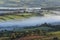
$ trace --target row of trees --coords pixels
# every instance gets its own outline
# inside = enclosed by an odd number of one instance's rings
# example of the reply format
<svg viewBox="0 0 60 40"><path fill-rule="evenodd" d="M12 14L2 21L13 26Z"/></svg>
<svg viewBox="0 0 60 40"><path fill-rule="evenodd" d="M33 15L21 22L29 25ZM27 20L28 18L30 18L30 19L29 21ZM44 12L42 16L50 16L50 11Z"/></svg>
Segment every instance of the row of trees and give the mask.
<svg viewBox="0 0 60 40"><path fill-rule="evenodd" d="M33 35L37 36L36 35L42 36L46 35L46 32L44 31L38 30L40 29L36 29L34 30L30 30L17 32L13 31L15 32L11 31L4 31L2 32L1 30L0 35L0 37L8 37L12 40L16 39L17 38L28 36L35 36Z"/></svg>

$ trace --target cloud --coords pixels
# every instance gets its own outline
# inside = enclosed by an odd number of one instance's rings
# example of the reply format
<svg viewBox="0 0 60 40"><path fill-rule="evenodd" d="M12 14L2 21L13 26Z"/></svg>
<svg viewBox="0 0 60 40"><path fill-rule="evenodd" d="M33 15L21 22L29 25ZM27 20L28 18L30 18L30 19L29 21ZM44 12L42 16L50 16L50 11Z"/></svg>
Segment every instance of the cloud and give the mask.
<svg viewBox="0 0 60 40"><path fill-rule="evenodd" d="M4 1L0 1L0 4L4 4L5 2Z"/></svg>
<svg viewBox="0 0 60 40"><path fill-rule="evenodd" d="M16 4L7 4L7 6L19 6Z"/></svg>
<svg viewBox="0 0 60 40"><path fill-rule="evenodd" d="M16 2L20 2L20 0L8 0L11 1Z"/></svg>

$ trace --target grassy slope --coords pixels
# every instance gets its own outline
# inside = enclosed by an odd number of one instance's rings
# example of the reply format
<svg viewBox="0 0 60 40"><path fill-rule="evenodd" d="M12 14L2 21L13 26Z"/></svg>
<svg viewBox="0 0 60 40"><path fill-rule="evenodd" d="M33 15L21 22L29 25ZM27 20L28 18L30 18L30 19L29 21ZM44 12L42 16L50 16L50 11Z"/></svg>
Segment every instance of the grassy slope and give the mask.
<svg viewBox="0 0 60 40"><path fill-rule="evenodd" d="M18 14L10 15L0 16L0 21L4 21L11 20L20 19L27 18L33 16L35 16L29 13L25 13L21 14L22 13Z"/></svg>

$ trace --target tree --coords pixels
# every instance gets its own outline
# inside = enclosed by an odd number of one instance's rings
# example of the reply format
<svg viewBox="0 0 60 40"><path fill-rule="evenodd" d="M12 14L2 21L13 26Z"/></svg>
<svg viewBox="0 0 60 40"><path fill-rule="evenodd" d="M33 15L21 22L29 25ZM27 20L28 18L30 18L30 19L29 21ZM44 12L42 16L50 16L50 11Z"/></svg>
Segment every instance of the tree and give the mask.
<svg viewBox="0 0 60 40"><path fill-rule="evenodd" d="M36 34L40 35L41 34L41 30L37 29L35 31Z"/></svg>
<svg viewBox="0 0 60 40"><path fill-rule="evenodd" d="M15 33L12 33L11 36L11 40L14 40L16 37Z"/></svg>
<svg viewBox="0 0 60 40"><path fill-rule="evenodd" d="M43 35L46 35L46 31L43 31Z"/></svg>
<svg viewBox="0 0 60 40"><path fill-rule="evenodd" d="M58 37L54 37L53 40L59 40Z"/></svg>

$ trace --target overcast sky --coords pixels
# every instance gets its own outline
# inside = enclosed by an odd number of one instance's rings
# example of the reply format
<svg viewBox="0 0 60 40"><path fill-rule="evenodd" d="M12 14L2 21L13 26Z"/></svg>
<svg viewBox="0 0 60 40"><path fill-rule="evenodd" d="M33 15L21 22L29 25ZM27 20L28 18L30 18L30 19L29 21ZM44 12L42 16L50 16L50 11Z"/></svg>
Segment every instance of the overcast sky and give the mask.
<svg viewBox="0 0 60 40"><path fill-rule="evenodd" d="M24 7L22 6L27 7L29 7L34 5L35 7L37 6L41 7L39 6L45 6L43 7L48 6L60 6L60 0L0 0L0 7Z"/></svg>
<svg viewBox="0 0 60 40"><path fill-rule="evenodd" d="M0 7L9 6L19 6L20 0L0 0Z"/></svg>

